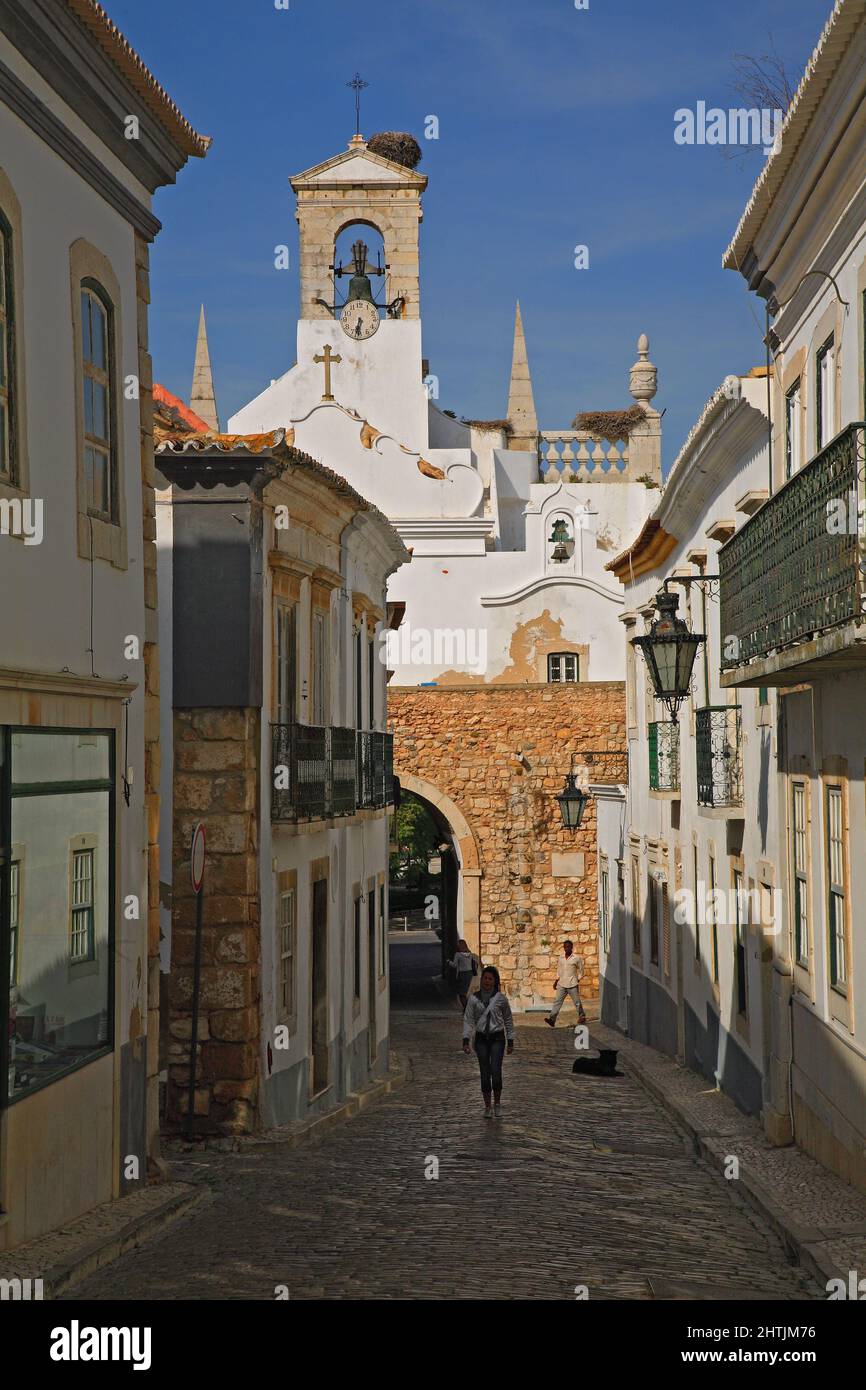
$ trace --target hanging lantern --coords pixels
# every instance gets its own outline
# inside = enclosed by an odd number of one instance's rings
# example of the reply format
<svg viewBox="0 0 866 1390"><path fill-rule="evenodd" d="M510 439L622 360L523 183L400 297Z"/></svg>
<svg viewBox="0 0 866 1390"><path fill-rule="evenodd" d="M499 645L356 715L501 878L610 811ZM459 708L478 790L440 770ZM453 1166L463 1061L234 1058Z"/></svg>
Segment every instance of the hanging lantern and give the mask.
<svg viewBox="0 0 866 1390"><path fill-rule="evenodd" d="M666 705L674 722L678 720L679 707L688 694L694 662L700 645L706 640L703 634L692 633L683 619L677 616L678 596L663 589L656 596L657 617L653 622L649 633L632 639L632 645L641 649L646 661L655 696Z"/></svg>
<svg viewBox="0 0 866 1390"><path fill-rule="evenodd" d="M585 808L589 800L589 794L578 786L575 774L568 774L562 791L556 798L559 806L563 825L573 831L580 827Z"/></svg>

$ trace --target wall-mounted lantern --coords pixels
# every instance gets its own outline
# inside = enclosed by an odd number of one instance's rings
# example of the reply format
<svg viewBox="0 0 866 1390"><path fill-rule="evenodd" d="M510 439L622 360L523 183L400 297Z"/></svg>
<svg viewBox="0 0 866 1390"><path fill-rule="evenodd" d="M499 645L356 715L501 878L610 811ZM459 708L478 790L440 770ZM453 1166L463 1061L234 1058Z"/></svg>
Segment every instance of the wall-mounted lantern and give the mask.
<svg viewBox="0 0 866 1390"><path fill-rule="evenodd" d="M665 704L673 721L677 722L680 705L688 695L694 662L700 645L706 641L705 635L691 632L683 619L677 616L678 596L665 588L657 594L655 602L658 614L651 625L650 632L632 639L632 645L641 649L646 661L655 697Z"/></svg>
<svg viewBox="0 0 866 1390"><path fill-rule="evenodd" d="M567 774L562 792L556 798L558 803L564 827L575 832L580 827L585 809L590 798L588 793L577 785L577 776L573 774Z"/></svg>

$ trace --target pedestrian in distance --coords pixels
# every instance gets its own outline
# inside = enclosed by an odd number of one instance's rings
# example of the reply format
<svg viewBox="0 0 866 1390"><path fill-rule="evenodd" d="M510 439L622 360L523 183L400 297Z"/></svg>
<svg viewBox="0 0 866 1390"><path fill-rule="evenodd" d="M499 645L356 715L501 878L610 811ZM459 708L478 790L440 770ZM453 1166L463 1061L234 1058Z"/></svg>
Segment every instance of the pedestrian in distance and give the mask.
<svg viewBox="0 0 866 1390"><path fill-rule="evenodd" d="M465 1011L467 1005L472 979L478 973L479 963L477 959L470 949L465 939L460 938L457 944L457 949L453 960L449 962L450 967L454 970L456 979L456 988L461 1007Z"/></svg>
<svg viewBox="0 0 866 1390"><path fill-rule="evenodd" d="M580 994L579 982L583 972L583 960L573 954L573 943L567 939L563 944L563 952L558 961L558 975L554 985L556 992L556 1000L552 1009L544 1021L553 1028L566 997L570 996L578 1012L578 1023L582 1024L587 1021Z"/></svg>
<svg viewBox="0 0 866 1390"><path fill-rule="evenodd" d="M501 991L499 972L495 967L487 966L482 969L479 990L470 996L464 1013L463 1040L464 1053L470 1053L470 1037L474 1029L474 1047L479 1065L485 1118L501 1119L502 1064L505 1051L511 1056L514 1046L514 1030L512 1012L505 994Z"/></svg>

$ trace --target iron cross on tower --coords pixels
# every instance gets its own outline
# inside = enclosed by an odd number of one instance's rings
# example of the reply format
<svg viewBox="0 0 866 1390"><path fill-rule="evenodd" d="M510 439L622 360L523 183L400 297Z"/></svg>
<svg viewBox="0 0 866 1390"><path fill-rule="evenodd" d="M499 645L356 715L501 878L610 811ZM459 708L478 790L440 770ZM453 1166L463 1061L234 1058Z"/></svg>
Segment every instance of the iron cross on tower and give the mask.
<svg viewBox="0 0 866 1390"><path fill-rule="evenodd" d="M360 99L361 91L369 86L369 83L362 79L357 71L352 80L345 85L354 90L355 96L356 128L355 132L356 136L360 136Z"/></svg>

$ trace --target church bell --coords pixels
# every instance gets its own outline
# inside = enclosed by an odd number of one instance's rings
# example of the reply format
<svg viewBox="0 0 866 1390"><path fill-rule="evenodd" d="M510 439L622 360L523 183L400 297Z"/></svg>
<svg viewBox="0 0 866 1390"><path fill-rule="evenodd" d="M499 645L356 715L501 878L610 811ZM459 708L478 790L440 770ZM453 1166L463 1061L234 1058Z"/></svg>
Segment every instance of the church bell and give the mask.
<svg viewBox="0 0 866 1390"><path fill-rule="evenodd" d="M347 297L348 301L366 300L375 305L369 277L365 274L354 274L350 280Z"/></svg>
<svg viewBox="0 0 866 1390"><path fill-rule="evenodd" d="M365 300L375 305L370 279L366 272L368 248L364 242L360 240L353 244L352 249L354 272L349 284L347 301Z"/></svg>

